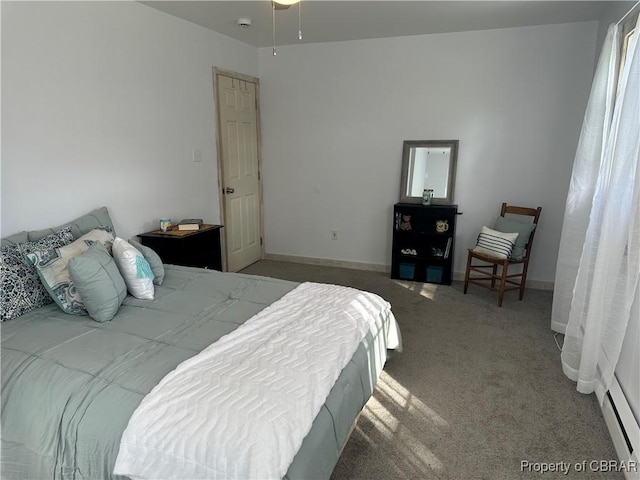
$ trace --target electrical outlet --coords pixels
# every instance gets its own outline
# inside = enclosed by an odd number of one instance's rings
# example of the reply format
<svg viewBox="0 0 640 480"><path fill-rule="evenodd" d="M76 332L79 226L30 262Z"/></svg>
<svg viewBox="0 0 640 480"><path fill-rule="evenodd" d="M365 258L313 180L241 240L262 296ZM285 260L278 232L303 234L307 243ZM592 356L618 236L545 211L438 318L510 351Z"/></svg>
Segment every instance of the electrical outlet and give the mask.
<svg viewBox="0 0 640 480"><path fill-rule="evenodd" d="M333 240L337 240L338 238L338 230L336 229L332 229L331 232L331 239Z"/></svg>

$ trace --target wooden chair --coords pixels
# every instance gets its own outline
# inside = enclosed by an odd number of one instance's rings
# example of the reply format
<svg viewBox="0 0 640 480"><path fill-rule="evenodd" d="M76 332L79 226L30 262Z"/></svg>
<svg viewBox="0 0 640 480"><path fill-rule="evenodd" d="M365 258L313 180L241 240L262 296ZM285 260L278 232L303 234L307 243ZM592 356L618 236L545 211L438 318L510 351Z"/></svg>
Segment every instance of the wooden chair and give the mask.
<svg viewBox="0 0 640 480"><path fill-rule="evenodd" d="M519 300L523 299L532 244L536 228L531 231L525 247L525 251L521 259L515 259L509 258L505 259L492 257L469 249L464 285L464 291L466 295L469 283L473 283L491 290L495 289L496 281L499 282L498 306L501 308L505 291L512 290L519 290ZM500 216L505 218L505 214L519 215L532 217L532 223L537 224L542 208L531 208L515 206L509 206L503 202L501 209ZM515 267L520 271L517 273L509 273L510 267ZM472 271L482 274L482 276L470 276ZM484 262L479 264L472 263L474 259ZM499 273L497 267L502 267ZM507 284L514 285L508 287Z"/></svg>

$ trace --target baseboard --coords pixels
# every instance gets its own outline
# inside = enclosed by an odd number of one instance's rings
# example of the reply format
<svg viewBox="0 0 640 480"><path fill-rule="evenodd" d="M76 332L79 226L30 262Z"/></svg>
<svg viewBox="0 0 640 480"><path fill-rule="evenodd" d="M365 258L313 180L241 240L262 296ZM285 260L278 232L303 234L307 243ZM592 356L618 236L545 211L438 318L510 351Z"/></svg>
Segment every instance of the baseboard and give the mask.
<svg viewBox="0 0 640 480"><path fill-rule="evenodd" d="M328 266L360 270L381 272L386 273L390 273L391 269L389 265L374 264L321 258L290 255L266 253L265 255L265 259L270 260L287 262L314 265Z"/></svg>
<svg viewBox="0 0 640 480"><path fill-rule="evenodd" d="M640 456L638 452L640 448L640 427L617 380L614 375L609 391L610 396L606 396L601 407L604 418L617 454L619 463L616 467L623 472L627 480L640 480Z"/></svg>

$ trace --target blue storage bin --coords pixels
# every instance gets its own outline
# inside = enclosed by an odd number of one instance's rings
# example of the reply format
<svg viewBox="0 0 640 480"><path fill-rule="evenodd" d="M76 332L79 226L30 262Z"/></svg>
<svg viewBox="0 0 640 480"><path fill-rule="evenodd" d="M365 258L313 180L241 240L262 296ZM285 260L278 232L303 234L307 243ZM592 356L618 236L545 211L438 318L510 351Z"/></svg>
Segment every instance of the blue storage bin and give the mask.
<svg viewBox="0 0 640 480"><path fill-rule="evenodd" d="M399 276L402 280L403 279L413 280L415 276L415 264L405 263L400 263L399 266Z"/></svg>
<svg viewBox="0 0 640 480"><path fill-rule="evenodd" d="M439 266L428 266L426 269L426 281L432 283L442 283L442 279L444 268Z"/></svg>

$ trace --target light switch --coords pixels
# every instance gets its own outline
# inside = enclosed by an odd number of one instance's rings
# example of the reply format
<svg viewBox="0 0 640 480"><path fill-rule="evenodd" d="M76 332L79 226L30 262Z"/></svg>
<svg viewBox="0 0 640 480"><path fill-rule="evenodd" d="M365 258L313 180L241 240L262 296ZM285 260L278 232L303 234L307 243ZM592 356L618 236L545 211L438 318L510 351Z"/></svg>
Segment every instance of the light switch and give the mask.
<svg viewBox="0 0 640 480"><path fill-rule="evenodd" d="M202 162L202 151L198 148L194 148L193 151L193 162Z"/></svg>

